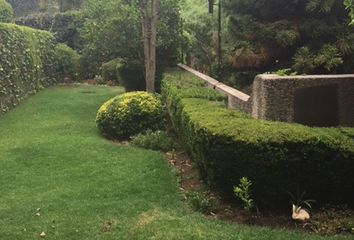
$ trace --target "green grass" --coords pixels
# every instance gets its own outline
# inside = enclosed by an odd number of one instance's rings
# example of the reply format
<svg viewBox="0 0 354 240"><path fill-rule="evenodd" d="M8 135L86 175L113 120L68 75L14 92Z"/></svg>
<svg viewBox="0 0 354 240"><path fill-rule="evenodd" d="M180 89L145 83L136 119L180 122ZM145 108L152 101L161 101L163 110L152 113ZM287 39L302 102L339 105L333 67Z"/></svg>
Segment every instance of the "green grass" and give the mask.
<svg viewBox="0 0 354 240"><path fill-rule="evenodd" d="M176 178L164 160L160 153L131 147L114 145L100 136L94 122L96 111L104 101L121 92L119 88L82 86L78 87L59 87L47 89L28 99L18 107L0 118L0 239L38 239L41 231L45 231L47 235L46 239L203 239L322 239L322 237L291 231L254 227L250 227L226 223L207 218L189 209L181 199L177 191ZM41 217L35 217L36 208L41 208ZM341 236L332 239L351 239Z"/></svg>

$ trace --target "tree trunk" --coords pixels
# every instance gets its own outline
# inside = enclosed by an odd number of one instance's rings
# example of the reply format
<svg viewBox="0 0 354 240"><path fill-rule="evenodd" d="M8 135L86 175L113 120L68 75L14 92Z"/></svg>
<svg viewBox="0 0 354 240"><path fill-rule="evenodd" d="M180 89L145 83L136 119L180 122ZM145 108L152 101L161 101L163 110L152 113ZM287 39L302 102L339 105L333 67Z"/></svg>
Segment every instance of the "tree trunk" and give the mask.
<svg viewBox="0 0 354 240"><path fill-rule="evenodd" d="M147 5L149 0L142 0L140 8L141 12L142 28L142 33L144 49L144 59L145 71L146 91L153 93L155 92L155 87L156 65L156 50L157 32L158 10L158 0L151 0L151 14L149 14L148 6ZM151 17L148 16L151 15Z"/></svg>

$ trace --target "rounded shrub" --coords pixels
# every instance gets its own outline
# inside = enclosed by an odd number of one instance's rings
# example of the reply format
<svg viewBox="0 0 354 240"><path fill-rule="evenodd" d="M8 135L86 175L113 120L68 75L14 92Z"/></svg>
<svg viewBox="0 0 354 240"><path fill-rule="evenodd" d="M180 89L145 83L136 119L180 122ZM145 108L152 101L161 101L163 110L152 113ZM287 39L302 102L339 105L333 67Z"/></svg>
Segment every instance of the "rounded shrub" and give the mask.
<svg viewBox="0 0 354 240"><path fill-rule="evenodd" d="M109 100L101 106L97 113L96 122L98 127L103 134L107 136L119 139L123 139L148 130L156 130L161 129L163 125L162 110L162 105L160 99L150 93L138 91L139 92L131 92L120 95Z"/></svg>
<svg viewBox="0 0 354 240"><path fill-rule="evenodd" d="M78 76L80 64L80 56L76 51L72 49L68 46L64 44L59 44L55 47L57 62L58 60L58 74L62 81L63 80L78 80Z"/></svg>
<svg viewBox="0 0 354 240"><path fill-rule="evenodd" d="M13 10L11 5L4 0L0 0L0 22L13 22Z"/></svg>

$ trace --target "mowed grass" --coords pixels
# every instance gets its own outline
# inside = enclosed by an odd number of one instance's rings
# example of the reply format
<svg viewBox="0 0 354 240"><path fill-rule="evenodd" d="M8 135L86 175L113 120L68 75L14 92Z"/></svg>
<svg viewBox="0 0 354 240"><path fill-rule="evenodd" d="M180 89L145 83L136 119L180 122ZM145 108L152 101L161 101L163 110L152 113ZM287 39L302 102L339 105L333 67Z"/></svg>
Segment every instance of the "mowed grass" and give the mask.
<svg viewBox="0 0 354 240"><path fill-rule="evenodd" d="M293 239L324 239L322 237L291 231L236 225L222 222L208 218L189 209L178 194L176 178L160 153L113 144L100 136L94 122L97 109L106 100L122 92L120 88L89 86L77 86L75 87L57 87L44 90L28 99L18 107L0 118L0 240L39 239L39 234L43 231L47 234L45 239L181 239ZM350 239L350 237L339 236L326 239ZM40 216L35 216L37 208L40 208Z"/></svg>

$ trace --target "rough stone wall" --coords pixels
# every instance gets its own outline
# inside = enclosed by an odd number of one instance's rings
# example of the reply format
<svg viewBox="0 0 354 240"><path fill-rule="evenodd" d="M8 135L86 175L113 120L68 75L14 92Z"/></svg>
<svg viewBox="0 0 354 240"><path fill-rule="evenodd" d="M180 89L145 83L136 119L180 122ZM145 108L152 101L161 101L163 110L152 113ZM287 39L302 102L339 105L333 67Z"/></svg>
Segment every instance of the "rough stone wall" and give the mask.
<svg viewBox="0 0 354 240"><path fill-rule="evenodd" d="M354 75L319 75L297 76L290 76L286 77L275 75L265 74L263 75L258 75L255 79L253 87L252 102L252 117L259 119L263 119L277 121L294 122L294 96L297 89L321 86L337 84L338 90L338 117L339 125L354 127Z"/></svg>

